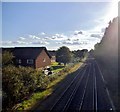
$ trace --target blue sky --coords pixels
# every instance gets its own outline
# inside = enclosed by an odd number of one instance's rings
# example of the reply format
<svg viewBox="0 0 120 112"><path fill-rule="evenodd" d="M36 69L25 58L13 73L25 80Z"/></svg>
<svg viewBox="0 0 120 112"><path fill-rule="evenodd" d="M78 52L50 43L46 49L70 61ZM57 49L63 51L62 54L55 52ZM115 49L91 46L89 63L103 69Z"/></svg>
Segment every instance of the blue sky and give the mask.
<svg viewBox="0 0 120 112"><path fill-rule="evenodd" d="M105 27L106 27L109 20L108 20L106 15L108 14L109 8L111 6L109 2L86 2L72 3L66 2L68 3L50 2L45 3L43 2L11 2L3 2L2 5L2 46L6 47L15 46L45 46L49 49L58 49L59 47L64 45L69 47L72 50L80 49L85 48L89 49L93 48L95 43L99 42L104 32L102 32Z"/></svg>

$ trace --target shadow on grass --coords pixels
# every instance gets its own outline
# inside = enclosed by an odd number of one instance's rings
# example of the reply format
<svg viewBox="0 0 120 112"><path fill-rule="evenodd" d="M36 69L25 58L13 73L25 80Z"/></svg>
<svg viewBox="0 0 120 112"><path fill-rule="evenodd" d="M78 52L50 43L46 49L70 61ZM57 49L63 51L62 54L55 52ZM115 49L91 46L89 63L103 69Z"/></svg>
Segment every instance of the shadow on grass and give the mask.
<svg viewBox="0 0 120 112"><path fill-rule="evenodd" d="M59 69L64 68L64 66L60 66L56 65L58 66L52 66L53 70L55 70Z"/></svg>

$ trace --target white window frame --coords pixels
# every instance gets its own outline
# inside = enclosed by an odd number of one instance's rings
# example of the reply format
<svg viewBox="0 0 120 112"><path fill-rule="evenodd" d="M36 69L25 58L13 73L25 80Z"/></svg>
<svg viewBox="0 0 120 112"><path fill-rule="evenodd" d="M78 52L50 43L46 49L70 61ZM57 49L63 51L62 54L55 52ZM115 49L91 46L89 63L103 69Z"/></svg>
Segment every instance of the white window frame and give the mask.
<svg viewBox="0 0 120 112"><path fill-rule="evenodd" d="M45 59L44 57L43 62L46 62L46 58Z"/></svg>
<svg viewBox="0 0 120 112"><path fill-rule="evenodd" d="M21 59L17 59L17 63L20 64L22 63L22 60Z"/></svg>
<svg viewBox="0 0 120 112"><path fill-rule="evenodd" d="M27 59L27 64L33 64L33 59Z"/></svg>

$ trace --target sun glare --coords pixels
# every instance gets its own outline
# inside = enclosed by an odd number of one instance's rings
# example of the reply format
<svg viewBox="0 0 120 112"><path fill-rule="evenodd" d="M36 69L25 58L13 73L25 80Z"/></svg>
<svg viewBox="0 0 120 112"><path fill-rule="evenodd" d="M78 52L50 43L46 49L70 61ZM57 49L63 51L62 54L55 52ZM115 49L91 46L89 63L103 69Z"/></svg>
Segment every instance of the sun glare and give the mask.
<svg viewBox="0 0 120 112"><path fill-rule="evenodd" d="M107 14L105 20L106 21L112 20L113 18L118 16L118 3L120 0L112 0L110 3L109 7L107 11Z"/></svg>

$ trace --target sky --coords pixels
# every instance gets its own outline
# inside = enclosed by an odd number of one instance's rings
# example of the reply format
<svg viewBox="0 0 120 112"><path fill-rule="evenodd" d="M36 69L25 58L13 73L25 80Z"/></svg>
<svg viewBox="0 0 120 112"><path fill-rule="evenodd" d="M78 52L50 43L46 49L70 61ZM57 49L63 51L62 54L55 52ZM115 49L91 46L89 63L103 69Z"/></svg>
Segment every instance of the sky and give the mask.
<svg viewBox="0 0 120 112"><path fill-rule="evenodd" d="M56 50L60 47L62 46L66 46L70 48L70 50L87 49L89 50L94 48L94 45L102 39L104 32L105 28L107 27L110 20L117 16L117 2L78 2L74 3L68 2L3 2L2 5L2 39L1 43L2 47L12 47L16 46L25 47L40 47L44 46L48 48L46 49L52 50Z"/></svg>

